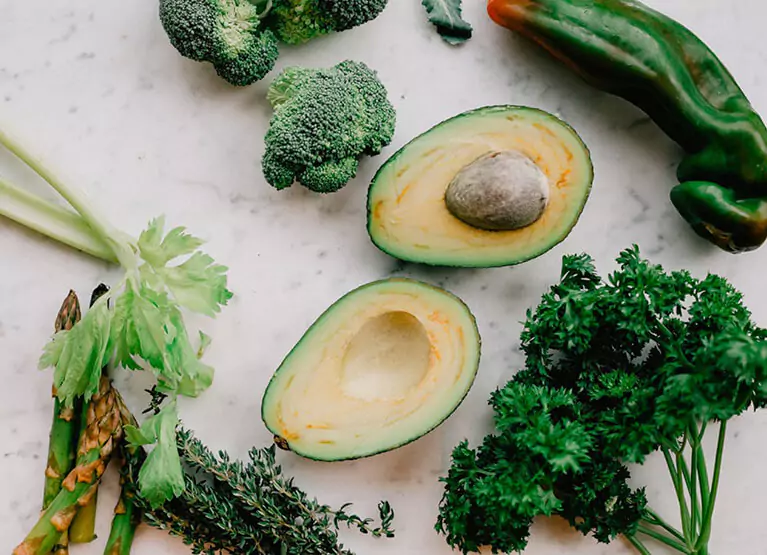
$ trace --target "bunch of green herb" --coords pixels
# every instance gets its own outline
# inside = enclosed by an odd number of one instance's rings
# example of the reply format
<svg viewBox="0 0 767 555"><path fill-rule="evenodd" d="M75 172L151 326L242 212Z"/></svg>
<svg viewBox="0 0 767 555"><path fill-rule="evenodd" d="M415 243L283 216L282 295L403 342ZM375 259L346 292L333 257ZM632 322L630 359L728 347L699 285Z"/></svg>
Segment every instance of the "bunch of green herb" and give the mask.
<svg viewBox="0 0 767 555"><path fill-rule="evenodd" d="M550 289L534 312L529 310L521 340L527 366L491 397L497 431L474 450L465 441L455 448L436 528L446 535L448 543L468 554L487 544L497 552L521 551L526 547L533 519L540 515L560 515L579 531L606 543L623 534L640 554L650 554L646 539L652 538L683 554L707 555L720 479L728 420L752 408L763 408L767 399L767 331L756 326L739 293L724 279L712 274L699 281L685 271L669 273L641 258L636 246L619 254L619 269L602 281L588 255L564 257L560 283ZM680 529L675 528L649 507L643 488L633 490L628 483L630 464L641 464L655 451L667 461L672 494L678 499ZM717 450L712 460L706 457L702 445L705 434L717 433Z"/></svg>
<svg viewBox="0 0 767 555"><path fill-rule="evenodd" d="M181 428L178 434L178 452L184 463L186 487L179 497L159 507L152 507L139 497L137 505L143 510L145 522L178 536L197 553L235 553L243 555L311 555L352 554L339 540L338 527L343 524L375 537L393 537L392 524L394 513L387 501L379 504L380 526L374 526L372 521L347 512L348 505L334 509L311 498L293 483L293 479L285 477L275 458L275 447L251 449L248 462L232 460L225 452L212 453L189 431ZM133 476L142 465L143 450L130 459L134 465Z"/></svg>
<svg viewBox="0 0 767 555"><path fill-rule="evenodd" d="M63 243L120 265L125 275L97 300L77 324L54 335L40 359L40 368L54 368L54 389L63 409L73 408L76 402L90 399L98 392L103 367L122 366L134 370L149 368L155 373L159 387L169 396L197 396L212 384L213 369L199 360L184 322L183 309L214 317L233 295L227 288L226 267L216 264L211 257L199 250L203 242L187 233L183 227L177 227L165 233L163 217L151 221L147 229L136 239L114 228L100 211L90 205L83 194L66 185L9 136L0 132L0 144L14 154L66 200L73 210L60 207L0 178L0 214ZM155 506L179 494L184 486L175 446L173 427L153 436L150 429L145 435L157 441L156 454L149 460L142 476L140 493ZM207 344L208 338L200 333L201 342ZM167 413L175 415L172 402Z"/></svg>
<svg viewBox="0 0 767 555"><path fill-rule="evenodd" d="M125 451L126 464L123 468L124 494L129 497L135 510L140 511L145 522L179 537L197 553L236 553L242 555L352 555L339 540L338 531L342 524L375 537L393 537L393 510L385 500L379 504L380 526L373 526L373 519L364 519L347 511L349 503L336 510L318 502L294 484L293 479L284 476L276 460L276 446L250 449L248 462L232 459L224 450L214 454L188 430L180 427L176 436L178 457L182 461L185 487L180 495L160 506L154 506L141 497L133 495L147 461L155 452L147 454L139 445L142 441L140 435L132 440ZM155 415L142 428L151 428L159 433L177 426L176 416L167 412L167 405L161 409L165 395L153 389L150 409ZM137 434L133 417L127 413L125 424L129 439Z"/></svg>

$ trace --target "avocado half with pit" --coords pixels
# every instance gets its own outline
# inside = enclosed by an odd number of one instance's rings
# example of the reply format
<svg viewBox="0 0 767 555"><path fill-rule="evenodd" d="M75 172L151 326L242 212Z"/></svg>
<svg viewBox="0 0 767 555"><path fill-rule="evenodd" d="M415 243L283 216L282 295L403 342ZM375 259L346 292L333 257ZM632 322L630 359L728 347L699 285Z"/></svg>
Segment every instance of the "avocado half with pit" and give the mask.
<svg viewBox="0 0 767 555"><path fill-rule="evenodd" d="M480 357L480 338L475 319L469 309L460 299L444 290L416 280L393 278L367 284L346 294L325 311L303 336L275 372L263 397L262 418L267 428L274 434L277 445L304 457L321 461L336 461L362 458L389 451L420 438L444 422L464 400L475 379Z"/></svg>
<svg viewBox="0 0 767 555"><path fill-rule="evenodd" d="M573 128L551 114L531 107L501 105L485 107L463 113L439 124L411 141L389 158L374 177L368 192L368 233L377 247L397 259L433 265L461 267L494 267L518 264L544 254L565 239L578 221L590 194L593 180L593 168L589 151Z"/></svg>

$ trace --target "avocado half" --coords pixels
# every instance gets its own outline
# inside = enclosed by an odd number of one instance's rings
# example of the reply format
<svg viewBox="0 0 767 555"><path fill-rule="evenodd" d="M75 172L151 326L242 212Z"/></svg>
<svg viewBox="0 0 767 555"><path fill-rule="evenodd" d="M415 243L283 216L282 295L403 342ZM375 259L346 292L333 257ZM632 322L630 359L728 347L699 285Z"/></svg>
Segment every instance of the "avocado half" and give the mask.
<svg viewBox="0 0 767 555"><path fill-rule="evenodd" d="M346 294L327 309L307 331L277 369L267 388L262 401L262 419L280 447L307 458L322 461L336 461L362 458L389 451L418 439L444 422L464 400L475 379L480 359L480 337L475 319L469 309L460 299L444 290L415 280L393 278L367 284Z"/></svg>
<svg viewBox="0 0 767 555"><path fill-rule="evenodd" d="M484 107L460 114L437 125L408 143L388 159L375 175L368 192L368 232L373 243L381 250L398 259L432 265L460 267L494 267L518 264L544 254L565 239L578 221L590 194L593 180L593 168L589 151L574 129L551 114L534 108L519 106L502 105ZM483 229L457 218L446 204L446 192L455 178L475 161L492 153L520 153L539 168L548 184L545 206L533 222L516 229L504 230Z"/></svg>

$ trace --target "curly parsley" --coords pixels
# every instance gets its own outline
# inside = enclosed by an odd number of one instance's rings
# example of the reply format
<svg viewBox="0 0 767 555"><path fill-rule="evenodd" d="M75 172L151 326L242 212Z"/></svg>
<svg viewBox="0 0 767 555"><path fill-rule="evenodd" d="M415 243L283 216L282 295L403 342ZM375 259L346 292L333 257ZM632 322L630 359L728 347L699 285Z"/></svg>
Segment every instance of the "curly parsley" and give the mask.
<svg viewBox="0 0 767 555"><path fill-rule="evenodd" d="M752 408L764 408L767 398L767 331L755 326L739 292L723 278L712 274L699 281L685 271L669 273L642 258L636 245L619 254L619 269L603 281L587 254L564 257L560 282L546 293L535 311L530 311L521 337L527 365L491 397L497 431L473 450L466 441L455 447L436 526L451 545L468 554L488 545L496 552L521 551L526 547L534 517L560 515L576 529L606 544L623 534L639 553L650 554L645 539L652 538L683 554L706 554L720 476L728 420ZM665 458L679 507L681 531L664 521L648 505L643 488L631 489L628 464L641 464L656 450ZM717 452L710 461L701 447L704 434L718 423Z"/></svg>

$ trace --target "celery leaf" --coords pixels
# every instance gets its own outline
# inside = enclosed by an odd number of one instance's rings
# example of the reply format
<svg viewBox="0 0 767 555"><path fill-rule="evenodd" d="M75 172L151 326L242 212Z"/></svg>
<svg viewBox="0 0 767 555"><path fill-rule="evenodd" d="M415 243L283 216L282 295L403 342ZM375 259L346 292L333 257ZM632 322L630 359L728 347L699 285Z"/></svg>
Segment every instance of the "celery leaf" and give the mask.
<svg viewBox="0 0 767 555"><path fill-rule="evenodd" d="M63 336L59 336L52 341L56 346L48 345L40 363L55 362L54 381L58 397L66 406L71 407L76 397L83 396L88 399L98 391L99 381L103 367L110 357L110 334L112 315L106 302L97 302L85 315L79 323Z"/></svg>
<svg viewBox="0 0 767 555"><path fill-rule="evenodd" d="M203 244L203 241L186 233L186 227L175 227L163 237L165 221L164 217L160 217L151 221L148 228L141 233L138 242L141 257L152 266L156 268L162 268L174 259L192 253Z"/></svg>
<svg viewBox="0 0 767 555"><path fill-rule="evenodd" d="M226 305L232 297L232 293L227 289L226 267L218 264L209 256L200 252L195 252L187 261L177 266L162 269L159 272L178 303L188 309L209 316L213 316L220 311L222 306Z"/></svg>
<svg viewBox="0 0 767 555"><path fill-rule="evenodd" d="M183 471L180 458L177 450L176 431L179 422L175 400L164 407L161 411L147 419L139 428L132 426L125 426L126 438L130 444L136 447L147 445L154 445L139 473L139 493L153 508L157 507L181 494L185 488Z"/></svg>

